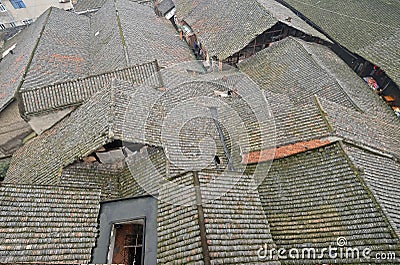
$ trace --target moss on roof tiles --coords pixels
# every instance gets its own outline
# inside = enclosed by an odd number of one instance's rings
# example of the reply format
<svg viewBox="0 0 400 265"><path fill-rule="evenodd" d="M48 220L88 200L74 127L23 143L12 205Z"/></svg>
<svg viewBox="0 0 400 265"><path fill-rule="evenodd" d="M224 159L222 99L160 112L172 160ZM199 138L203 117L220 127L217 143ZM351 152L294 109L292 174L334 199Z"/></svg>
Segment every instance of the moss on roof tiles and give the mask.
<svg viewBox="0 0 400 265"><path fill-rule="evenodd" d="M379 66L398 84L400 83L400 73L398 70L400 67L400 2L396 0L386 0L368 1L366 0L346 2L342 1L329 1L307 0L303 1L293 0L286 0L284 1L300 12L314 23L341 45Z"/></svg>
<svg viewBox="0 0 400 265"><path fill-rule="evenodd" d="M392 228L387 221L387 217L369 190L359 178L359 173L357 169L349 160L339 144L334 144L329 146L282 159L274 160L269 172L265 174L265 180L258 188L265 212L271 227L271 233L278 247L291 248L302 244L319 249L335 244L338 237L343 235L347 240L347 246L356 247L370 247L377 251L393 250L398 251L399 239L393 232ZM356 260L357 264L369 264L368 260ZM285 264L296 264L295 260L285 260ZM305 259L305 265L313 261ZM344 260L344 263L352 263L352 260ZM314 260L313 262L322 262Z"/></svg>
<svg viewBox="0 0 400 265"><path fill-rule="evenodd" d="M289 103L296 105L306 102L310 102L314 95L356 110L360 110L393 122L396 118L392 111L342 60L327 47L314 43L308 43L292 37L288 37L257 53L239 64L239 68L251 77L262 89L279 96L288 98ZM268 98L273 109L274 107L274 98Z"/></svg>
<svg viewBox="0 0 400 265"><path fill-rule="evenodd" d="M95 245L97 233L97 220L100 208L100 191L95 189L82 189L53 186L25 185L20 183L16 185L0 183L0 206L2 213L0 217L1 228L0 233L0 263L43 263L47 262L54 263L60 262L79 263L90 263L92 249Z"/></svg>
<svg viewBox="0 0 400 265"><path fill-rule="evenodd" d="M202 42L210 57L217 56L219 60L223 60L242 49L259 35L270 28L278 22L275 18L262 7L256 0L244 1L235 0L233 1L225 1L221 0L215 1L210 1L202 0L193 2L188 0L177 0L175 3L178 17L184 19L192 28L201 42Z"/></svg>
<svg viewBox="0 0 400 265"><path fill-rule="evenodd" d="M7 170L8 170L11 159L12 158L6 158L4 159L0 159L0 181L4 179L6 175Z"/></svg>

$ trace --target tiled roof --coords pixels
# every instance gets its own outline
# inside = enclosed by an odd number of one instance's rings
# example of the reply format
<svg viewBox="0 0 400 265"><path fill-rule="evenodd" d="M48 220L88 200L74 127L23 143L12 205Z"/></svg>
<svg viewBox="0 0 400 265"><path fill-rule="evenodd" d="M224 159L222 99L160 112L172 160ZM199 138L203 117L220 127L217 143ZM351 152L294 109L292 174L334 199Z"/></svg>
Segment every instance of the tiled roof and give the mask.
<svg viewBox="0 0 400 265"><path fill-rule="evenodd" d="M78 78L87 75L87 65L90 60L88 50L90 44L88 36L89 32L90 24L89 18L82 16L56 8L51 8L50 13L42 32L36 49L32 55L32 60L27 68L26 74L21 89L22 91L44 86L50 84Z"/></svg>
<svg viewBox="0 0 400 265"><path fill-rule="evenodd" d="M22 182L22 183L49 184L55 185L59 183L59 178L62 168L84 156L89 154L106 143L112 141L112 121L113 123L111 89L106 89L96 94L80 108L55 126L22 147L14 155L6 179L15 183Z"/></svg>
<svg viewBox="0 0 400 265"><path fill-rule="evenodd" d="M24 36L14 49L14 54L7 55L0 64L0 78L5 81L0 84L0 110L11 101L20 85L22 92L28 91L66 81L74 80L115 70L141 64L158 59L159 64L163 67L176 63L193 60L194 57L186 43L180 40L170 22L156 16L152 8L127 0L119 0L115 3L109 0L104 5L97 13L90 18L55 8L51 8L23 32ZM38 110L42 111L42 105L51 108L59 103L49 103L43 98L38 101L29 101L36 103ZM85 91L74 90L67 93L85 93ZM78 99L86 98L86 94L79 94ZM60 102L60 104L72 104ZM65 97L60 97L58 101Z"/></svg>
<svg viewBox="0 0 400 265"><path fill-rule="evenodd" d="M129 155L125 161L129 169L130 174L124 175L121 179L121 194L123 197L140 195L149 194L154 196L157 195L161 185L166 179L167 172L166 168L167 164L167 159L164 152L161 148L157 148L145 147L141 152L131 155ZM140 189L136 186L140 186Z"/></svg>
<svg viewBox="0 0 400 265"><path fill-rule="evenodd" d="M338 1L323 1L311 0L307 1L289 0L284 1L300 12L314 23L341 45L379 66L398 84L400 83L400 56L398 52L400 49L400 26L398 22L400 21L400 4L397 0L359 1L348 2ZM365 12L369 10L372 12Z"/></svg>
<svg viewBox="0 0 400 265"><path fill-rule="evenodd" d="M91 12L95 12L99 10L107 1L108 0L78 0L76 4L74 4L74 12L81 14ZM152 6L152 1L150 0L129 0L129 1L138 3L149 6Z"/></svg>
<svg viewBox="0 0 400 265"><path fill-rule="evenodd" d="M2 213L0 219L0 263L15 264L20 262L41 263L47 262L62 263L90 263L92 249L94 245L97 232L97 221L99 210L100 190L68 188L55 186L19 185L0 183L0 208Z"/></svg>
<svg viewBox="0 0 400 265"><path fill-rule="evenodd" d="M329 127L316 104L300 104L293 108L286 108L286 107L279 112L274 112L274 118L276 130L276 146L278 147L312 140L324 138L330 136L332 133ZM273 102L273 98L268 101Z"/></svg>
<svg viewBox="0 0 400 265"><path fill-rule="evenodd" d="M123 41L121 38L121 33L117 18L116 9L114 1L107 0L98 12L92 16L90 20L91 24L89 36L90 42L91 43L90 50L91 61L88 69L90 74L97 74L102 72L113 71L118 68L123 68L128 66L128 63L124 49ZM140 63L144 63L148 61L141 61Z"/></svg>
<svg viewBox="0 0 400 265"><path fill-rule="evenodd" d="M300 18L288 8L278 2L274 0L257 0L263 7L277 19L281 22L287 25L303 32L311 36L314 36L324 40L329 41L327 37L315 29Z"/></svg>
<svg viewBox="0 0 400 265"><path fill-rule="evenodd" d="M180 143L178 151L176 145L168 145L167 150L169 155L183 151L185 155L179 161L178 165L172 164L170 171L171 175L179 174L183 170L199 168L199 163L207 162L203 167L216 168L213 160L215 155L221 156L221 168L227 165L220 136L212 119L211 111L205 107L196 111L197 118L192 117L190 112L181 117L171 120L176 126L171 124L165 128L163 121L168 118L168 113L174 110L176 103L187 100L204 100L203 104L216 107L228 148L235 157L236 164L241 165L240 150L258 150L274 144L267 141L262 143L263 135L268 135L270 131L269 122L261 124L257 122L256 112L266 113L262 106L254 106L250 108L246 102L249 98L244 99L238 95L221 102L210 98L220 99L213 91L220 86L208 82L191 82L189 78L186 83L176 88L168 87L164 93L145 84L137 87L129 83L116 80L111 87L107 87L95 94L87 101L68 117L52 128L25 145L14 155L7 178L9 182L22 182L44 184L58 184L62 169L73 162L91 153L103 145L116 139L122 140L127 142L147 144L155 146L163 146L167 141ZM211 152L207 156L194 159L199 152L206 149ZM173 130L179 128L179 133L169 130L167 136L165 129ZM241 130L236 130L238 122L243 125ZM237 91L246 97L245 91ZM232 119L232 110L237 117ZM189 118L183 124L181 119ZM248 139L249 143L242 139ZM204 139L210 140L204 143ZM240 86L239 89L246 89ZM234 135L236 132L241 135Z"/></svg>
<svg viewBox="0 0 400 265"><path fill-rule="evenodd" d="M161 0L157 5L157 10L162 13L161 14L165 16L167 12L168 12L176 6L172 0Z"/></svg>
<svg viewBox="0 0 400 265"><path fill-rule="evenodd" d="M190 25L194 32L202 43L211 57L216 56L221 60L223 60L244 48L248 44L259 35L267 30L277 23L277 20L260 5L256 0L242 1L238 0L230 1L226 1L222 0L214 1L199 0L195 1L183 0L177 0L175 3L177 11L176 12L178 17L184 20Z"/></svg>
<svg viewBox="0 0 400 265"><path fill-rule="evenodd" d="M123 43L125 47L129 64L137 64L157 59L161 67L169 66L178 63L190 61L194 60L194 56L185 42L180 40L175 29L169 21L156 15L153 9L147 6L125 0L118 0L116 3L121 31L123 35Z"/></svg>
<svg viewBox="0 0 400 265"><path fill-rule="evenodd" d="M261 262L256 252L267 244L269 249L276 248L276 246L271 235L269 224L263 210L261 201L251 176L246 176L241 174L229 173L222 174L211 172L200 172L199 175L201 195L202 197L206 231L207 242L210 253L212 264L261 264L276 265L281 264L280 261L268 259ZM232 185L231 189L226 188Z"/></svg>
<svg viewBox="0 0 400 265"><path fill-rule="evenodd" d="M371 191L372 191L375 197L394 224L397 233L400 237L400 214L398 205L400 205L400 198L398 195L400 191L400 163L392 158L360 148L350 145L345 144L344 149L354 164L362 171L361 175Z"/></svg>
<svg viewBox="0 0 400 265"><path fill-rule="evenodd" d="M62 174L60 178L60 185L68 187L76 187L84 189L101 189L101 200L112 199L120 198L119 183L119 178L123 171L124 167L119 166L115 165L111 166L107 166L97 163L91 164L79 163L75 163L63 169Z"/></svg>
<svg viewBox="0 0 400 265"><path fill-rule="evenodd" d="M74 11L77 13L91 12L96 11L104 5L104 3L108 0L78 0L76 4L74 4Z"/></svg>
<svg viewBox="0 0 400 265"><path fill-rule="evenodd" d="M312 43L308 43L292 37L288 37L257 53L251 57L239 64L239 68L247 74L263 89L273 93L282 97L287 96L291 103L296 105L300 103L309 102L314 95L337 103L349 108L358 109L368 112L388 120L395 120L395 116L390 108L337 56L328 48L318 44ZM270 105L274 104L273 99L270 99Z"/></svg>
<svg viewBox="0 0 400 265"><path fill-rule="evenodd" d="M292 37L288 37L259 52L243 62L239 64L239 68L247 74L263 89L267 89L275 93L285 94L295 103L303 103L309 101L315 95L321 96L346 106L356 108L356 106L338 81L337 78L324 68L315 57L320 56L310 53L307 47L311 48L318 44L308 44Z"/></svg>
<svg viewBox="0 0 400 265"><path fill-rule="evenodd" d="M336 135L344 138L345 140L359 145L366 146L400 157L400 123L398 120L393 122L384 120L379 117L375 117L367 113L360 113L331 102L321 99L320 100L320 105L325 116Z"/></svg>
<svg viewBox="0 0 400 265"><path fill-rule="evenodd" d="M206 257L201 244L205 242L211 264L257 264L280 265L280 261L274 260L259 261L257 253L260 247L266 244L271 248L276 248L269 231L269 225L263 212L261 202L257 192L252 185L251 177L233 173L224 173L213 171L199 172L200 189L196 190L194 186L194 174L190 172L177 178L173 183L182 185L178 188L174 187L171 183L167 183L160 188L158 211L159 215L158 228L158 259L160 263L183 264L202 262ZM196 195L202 201L201 210L196 205ZM200 231L200 225L205 225L204 235ZM174 205L170 203L182 203L188 205ZM227 185L233 187L228 190Z"/></svg>
<svg viewBox="0 0 400 265"><path fill-rule="evenodd" d="M22 114L28 116L63 108L80 105L93 94L109 86L113 78L124 80L133 84L139 84L145 82L150 86L155 87L162 87L161 81L156 74L158 70L158 65L156 61L151 62L126 68L74 80L58 83L35 89L20 92Z"/></svg>
<svg viewBox="0 0 400 265"><path fill-rule="evenodd" d="M52 185L59 184L62 170L64 167L90 154L107 143L111 142L116 139L136 143L146 143L155 144L151 140L136 132L143 128L140 120L135 118L138 113L132 113L132 119L126 119L127 108L131 107L133 102L131 97L135 95L136 89L132 84L116 80L111 84L95 94L68 117L65 118L55 126L26 144L14 154L6 180L15 183L19 182ZM151 87L143 86L148 91L159 91ZM153 95L150 93L143 93L140 95ZM151 109L152 105L146 107Z"/></svg>
<svg viewBox="0 0 400 265"><path fill-rule="evenodd" d="M157 256L158 263L163 264L185 264L189 263L202 262L204 258L202 251L197 207L193 204L189 206L183 205L174 205L170 203L174 200L183 201L190 203L196 201L195 193L191 179L192 173L188 173L180 178L187 180L178 193L175 188L171 188L171 185L162 185L159 190L158 219L157 233L158 237Z"/></svg>
<svg viewBox="0 0 400 265"><path fill-rule="evenodd" d="M341 146L337 143L328 146L274 161L263 182L258 188L263 206L271 229L272 237L277 246L287 249L302 247L313 248L320 253L322 248L337 245L337 237L345 237L347 241L347 247L357 247L361 249L368 247L372 249L371 257L378 251L398 251L399 240L389 222L380 205L363 182L355 168L350 162ZM332 259L325 255L323 259L311 260L303 259L301 264L332 263ZM344 259L341 263L370 264L370 260ZM298 261L287 259L284 264L298 264Z"/></svg>
<svg viewBox="0 0 400 265"><path fill-rule="evenodd" d="M12 100L22 80L25 69L35 48L44 25L51 11L47 10L32 24L26 29L22 31L18 37L21 40L14 49L14 54L8 54L0 63L0 111Z"/></svg>
<svg viewBox="0 0 400 265"><path fill-rule="evenodd" d="M332 143L329 139L314 139L316 140L311 140L287 145L279 147L275 149L267 149L259 151L255 151L243 155L242 163L251 164L283 158L289 156L325 146Z"/></svg>

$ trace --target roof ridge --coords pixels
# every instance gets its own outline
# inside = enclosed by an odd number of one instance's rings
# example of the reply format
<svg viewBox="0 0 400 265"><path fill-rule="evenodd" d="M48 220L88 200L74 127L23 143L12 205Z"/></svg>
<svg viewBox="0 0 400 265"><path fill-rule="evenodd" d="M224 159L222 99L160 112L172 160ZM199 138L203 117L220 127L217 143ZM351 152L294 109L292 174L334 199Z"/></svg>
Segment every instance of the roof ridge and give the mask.
<svg viewBox="0 0 400 265"><path fill-rule="evenodd" d="M131 62L130 61L129 54L127 50L127 46L125 41L125 37L123 31L122 24L121 26L121 21L118 10L116 5L116 1L118 0L114 0L113 3L114 10L112 11L115 11L116 21L117 19L117 24L119 29L119 33L123 49L123 50L125 57L125 61L127 65Z"/></svg>
<svg viewBox="0 0 400 265"><path fill-rule="evenodd" d="M71 190L84 190L99 191L102 189L95 187L82 187L65 185L57 184L52 185L48 184L27 183L22 182L16 183L8 182L2 181L4 182L0 182L0 188L5 186L12 187L20 188L23 187L33 187L44 188L48 189L49 187L52 188L61 188Z"/></svg>
<svg viewBox="0 0 400 265"><path fill-rule="evenodd" d="M390 152L379 149L374 148L376 147L371 147L367 145L353 141L343 138L342 141L343 142L356 148L358 148L378 156L385 157L394 160L397 164L400 160L397 156L397 155Z"/></svg>
<svg viewBox="0 0 400 265"><path fill-rule="evenodd" d="M48 13L46 16L45 20L39 33L39 35L33 48L29 56L29 58L23 73L22 78L17 88L14 93L14 98L16 98L19 104L18 104L20 112L21 113L23 113L23 103L20 92L23 85L25 81L26 76L30 67L34 56L40 41L42 37L43 33L51 15L52 7L51 7L46 10Z"/></svg>
<svg viewBox="0 0 400 265"><path fill-rule="evenodd" d="M158 67L157 61L155 60L142 64L138 64L123 68L98 74L57 83L31 90L20 91L19 95L21 104L20 105L20 111L25 118L50 111L62 109L72 106L80 105L81 104L95 93L101 90L114 78L124 80L133 84L139 84L147 82L150 86L159 87L162 85L160 77L156 78L149 78L149 76L157 71ZM46 103L44 104L32 104L37 101Z"/></svg>
<svg viewBox="0 0 400 265"><path fill-rule="evenodd" d="M356 178L368 195L378 209L378 210L382 215L382 217L387 224L388 224L390 231L390 232L394 238L400 239L400 238L396 231L397 231L396 226L389 215L385 207L379 202L377 198L378 198L377 194L370 188L368 183L366 182L362 176L364 173L363 169L358 167L355 164L351 159L347 153L345 149L341 140L340 140L335 144L337 144L339 151L340 151L350 167L353 171Z"/></svg>
<svg viewBox="0 0 400 265"><path fill-rule="evenodd" d="M339 88L340 88L341 92L343 92L345 96L355 108L357 110L364 113L364 112L354 101L343 87L341 83L332 72L327 69L324 65L320 63L320 61L315 59L315 56L311 56L316 54L313 51L307 47L307 45L312 45L308 43L300 40L296 38L292 38L295 42L299 44L301 48L305 50L310 56L309 57L312 61L316 63L317 66L321 69L327 74L332 77L335 83L338 84ZM315 45L321 45L319 44L312 44Z"/></svg>
<svg viewBox="0 0 400 265"><path fill-rule="evenodd" d="M335 133L335 129L334 128L327 117L326 112L323 107L317 95L314 95L313 98L314 104L317 106L318 110L319 111L322 118L326 124L328 129L331 133Z"/></svg>
<svg viewBox="0 0 400 265"><path fill-rule="evenodd" d="M88 75L84 77L80 77L64 81L57 82L43 86L37 87L32 89L19 91L22 93L39 90L58 85L77 82L85 80L92 78L99 77L104 75L118 73L126 70L135 69L142 66L149 65L156 62L158 60L154 60L139 64L134 64L126 67L120 68L116 68L116 69L99 73Z"/></svg>
<svg viewBox="0 0 400 265"><path fill-rule="evenodd" d="M338 134L335 129L332 125L330 120L332 116L326 115L327 111L324 110L319 98L315 95L315 99L321 111L321 114L326 121L332 129L334 135L343 139L343 141L350 143L355 146L359 146L359 147L381 155L382 156L392 157L396 159L400 160L397 154L392 151L386 149L376 145L364 143L360 141L354 140L346 136ZM340 110L340 108L345 109L347 114L355 115L353 114L361 115L361 117L358 116L356 117L351 116L353 123L354 121L358 122L360 120L365 120L366 118L370 118L375 124L376 128L384 126L394 129L400 128L398 125L384 123L382 120L374 116L369 113L361 112L363 113L358 113L357 111L347 107L340 104L326 99L321 99L324 101L334 106ZM367 115L368 117L362 117ZM383 126L376 126L381 125Z"/></svg>

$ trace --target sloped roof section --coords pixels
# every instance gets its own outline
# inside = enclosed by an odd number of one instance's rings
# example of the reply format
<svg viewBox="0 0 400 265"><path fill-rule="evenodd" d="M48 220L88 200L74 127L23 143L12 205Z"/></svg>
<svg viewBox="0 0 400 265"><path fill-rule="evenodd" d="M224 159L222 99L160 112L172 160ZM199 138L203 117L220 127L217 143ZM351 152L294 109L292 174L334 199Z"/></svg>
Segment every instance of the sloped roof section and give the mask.
<svg viewBox="0 0 400 265"><path fill-rule="evenodd" d="M269 249L276 248L270 232L269 224L263 211L259 196L253 185L253 179L249 176L244 176L239 173L215 171L203 171L198 173L198 177L193 172L189 172L161 186L158 210L159 221L158 230L158 249L163 250L158 253L159 262L165 264L174 262L181 263L201 262L207 259L213 264L229 263L281 265L280 261L274 256L273 259L259 260L257 253L260 247L267 245ZM196 201L200 197L202 206L197 206ZM199 179L199 187L195 186L195 178ZM232 188L227 190L227 185ZM205 229L201 232L202 225ZM176 235L171 238L171 234Z"/></svg>
<svg viewBox="0 0 400 265"><path fill-rule="evenodd" d="M204 172L199 172L200 189L203 202L204 216L206 224L207 242L210 253L212 263L219 264L227 263L236 264L258 264L277 265L282 264L273 256L261 261L256 252L262 247L268 246L268 249L276 248L270 231L270 227L262 208L262 203L251 176L247 176L232 172L222 174L214 172ZM233 185L231 189L227 190L228 185ZM232 240L238 244L231 244Z"/></svg>
<svg viewBox="0 0 400 265"><path fill-rule="evenodd" d="M22 31L18 37L19 41L13 51L13 54L9 54L4 58L2 60L0 64L0 111L13 100L14 95L21 84L23 76L25 73L26 68L34 52L41 33L50 13L50 9L45 12L32 24L27 28Z"/></svg>
<svg viewBox="0 0 400 265"><path fill-rule="evenodd" d="M158 217L157 235L158 235L158 248L163 251L157 251L157 258L159 263L166 264L172 262L180 264L191 262L200 262L204 260L201 244L200 231L198 221L198 213L196 205L192 203L196 201L196 196L192 179L192 173L188 173L180 177L179 181L184 184L179 192L170 185L162 185L159 190ZM184 202L191 204L190 206L182 205L175 205L170 203L175 201ZM171 237L172 234L176 236Z"/></svg>
<svg viewBox="0 0 400 265"><path fill-rule="evenodd" d="M330 41L327 37L315 29L300 18L288 8L278 2L274 0L257 0L263 7L277 19L281 22L287 25L303 32L311 36L317 37L323 40Z"/></svg>
<svg viewBox="0 0 400 265"><path fill-rule="evenodd" d="M314 23L341 45L379 66L398 84L400 84L400 53L400 2L396 0L360 1L345 2L341 1L328 1L308 0L304 1L292 0L286 0L284 1L300 12Z"/></svg>
<svg viewBox="0 0 400 265"><path fill-rule="evenodd" d="M64 82L57 83L47 86L39 88L33 90L21 91L20 96L22 102L20 104L23 116L35 115L54 110L62 109L67 107L80 105L92 95L110 85L113 78L126 81L132 84L140 84L145 82L150 86L156 88L162 86L162 82L157 73L159 67L156 61L133 66L96 75Z"/></svg>
<svg viewBox="0 0 400 265"><path fill-rule="evenodd" d="M107 0L78 0L76 4L74 6L74 11L77 13L81 13L92 12L96 11L102 7Z"/></svg>
<svg viewBox="0 0 400 265"><path fill-rule="evenodd" d="M351 145L345 144L344 149L349 157L357 167L361 169L363 174L361 175L368 186L372 190L375 197L383 207L384 210L393 222L397 233L400 237L400 214L398 205L400 205L400 198L398 195L400 191L400 163L392 158Z"/></svg>
<svg viewBox="0 0 400 265"><path fill-rule="evenodd" d="M257 53L239 64L239 68L247 74L262 88L282 97L286 96L292 104L296 105L310 101L314 95L353 109L365 111L389 120L395 120L395 116L389 107L338 57L328 48L315 43L308 43L292 37L288 37Z"/></svg>
<svg viewBox="0 0 400 265"><path fill-rule="evenodd" d="M113 137L112 132L113 113L112 112L112 93L110 89L96 94L83 106L52 128L22 147L14 154L6 180L15 183L30 183L50 185L54 185L59 184L59 179L63 167L84 156L89 154L106 143L111 141Z"/></svg>
<svg viewBox="0 0 400 265"><path fill-rule="evenodd" d="M308 141L314 139L319 139L330 136L332 132L329 127L317 106L314 104L301 104L292 109L290 108L281 109L281 112L274 113L274 117L276 128L276 145L277 147L295 143ZM273 102L274 98L268 101Z"/></svg>
<svg viewBox="0 0 400 265"><path fill-rule="evenodd" d="M89 49L91 60L88 70L88 73L92 74L96 74L109 71L113 71L118 68L126 68L128 64L124 48L123 40L121 38L121 32L118 24L115 3L111 0L107 0L98 12L91 17L90 22L91 23L89 39L91 44ZM140 63L146 62L144 61Z"/></svg>
<svg viewBox="0 0 400 265"><path fill-rule="evenodd" d="M194 56L185 42L180 41L173 26L165 19L157 17L152 8L127 0L119 0L115 3L111 0L108 0L95 16L89 17L58 9L53 7L47 11L25 31L24 36L20 37L13 54L7 55L0 64L0 78L5 81L0 84L0 110L12 100L18 88L22 91L35 90L39 88L106 72L129 67L158 59L161 67L181 62L194 60ZM85 91L67 88L61 96L55 89L47 93L53 93L53 97L63 98L68 92L67 98L78 92L78 100L86 97ZM43 103L43 96L33 100L41 109L44 103L47 109L57 103L51 102Z"/></svg>
<svg viewBox="0 0 400 265"><path fill-rule="evenodd" d="M60 185L68 187L75 187L83 189L101 189L101 200L112 199L120 198L119 185L119 177L122 173L123 166L115 165L104 165L96 163L91 164L79 163L75 163L63 169L62 174L60 178Z"/></svg>
<svg viewBox="0 0 400 265"><path fill-rule="evenodd" d="M336 134L346 140L361 146L366 146L400 157L400 121L388 122L379 118L366 113L360 113L350 109L346 108L335 103L320 99L320 105L325 115L325 117Z"/></svg>
<svg viewBox="0 0 400 265"><path fill-rule="evenodd" d="M372 249L371 257L378 251L398 251L399 238L393 233L393 227L387 222L388 218L381 209L380 205L365 186L354 166L348 159L338 143L323 148L280 159L274 161L262 184L258 188L263 206L269 222L273 239L277 246L289 249L301 246L316 249L317 253L321 253L321 249L329 246L337 246L337 237L345 237L347 241L346 247L356 247L361 249L368 247ZM333 260L325 253L324 257L311 260L303 259L303 264L330 264ZM370 264L370 259L354 259L350 257L341 261L345 263ZM287 259L284 264L298 264L297 260Z"/></svg>
<svg viewBox="0 0 400 265"><path fill-rule="evenodd" d="M97 232L97 219L99 212L100 190L70 188L54 186L18 185L0 183L0 206L2 210L0 236L0 263L18 263L22 262L39 263L50 262L61 263L90 263L92 249L95 245L95 240Z"/></svg>
<svg viewBox="0 0 400 265"><path fill-rule="evenodd" d="M56 8L51 8L48 19L41 34L40 39L32 57L32 61L27 69L26 75L21 90L27 90L32 89L53 83L74 79L85 76L87 72L87 64L89 60L89 56L88 52L89 44L88 32L90 27L89 18L82 16Z"/></svg>
<svg viewBox="0 0 400 265"><path fill-rule="evenodd" d="M133 2L126 0L116 0L116 7L120 23L121 31L123 35L123 43L129 58L129 64L137 64L157 59L161 67L169 66L176 63L194 60L194 57L186 43L180 40L175 29L169 21L163 18L157 16L152 8Z"/></svg>
<svg viewBox="0 0 400 265"><path fill-rule="evenodd" d="M210 56L217 56L218 59L223 60L244 48L248 44L259 35L270 28L275 25L278 21L259 4L256 0L242 1L238 0L230 1L219 0L215 1L199 0L195 1L185 0L177 0L175 3L178 17L186 21L203 44Z"/></svg>

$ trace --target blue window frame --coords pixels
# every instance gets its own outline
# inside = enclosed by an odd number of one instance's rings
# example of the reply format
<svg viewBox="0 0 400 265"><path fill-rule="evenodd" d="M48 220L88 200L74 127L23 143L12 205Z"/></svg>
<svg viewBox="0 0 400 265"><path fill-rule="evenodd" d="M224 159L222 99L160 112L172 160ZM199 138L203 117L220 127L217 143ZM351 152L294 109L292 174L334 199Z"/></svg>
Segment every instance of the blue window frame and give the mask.
<svg viewBox="0 0 400 265"><path fill-rule="evenodd" d="M10 0L10 1L12 5L15 9L24 8L26 7L23 1L24 0Z"/></svg>

